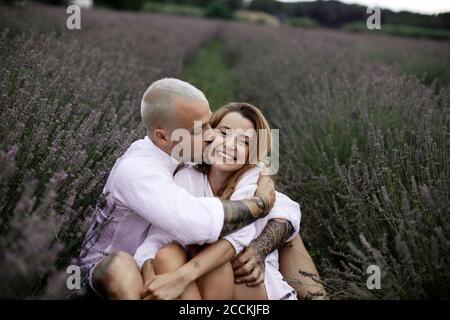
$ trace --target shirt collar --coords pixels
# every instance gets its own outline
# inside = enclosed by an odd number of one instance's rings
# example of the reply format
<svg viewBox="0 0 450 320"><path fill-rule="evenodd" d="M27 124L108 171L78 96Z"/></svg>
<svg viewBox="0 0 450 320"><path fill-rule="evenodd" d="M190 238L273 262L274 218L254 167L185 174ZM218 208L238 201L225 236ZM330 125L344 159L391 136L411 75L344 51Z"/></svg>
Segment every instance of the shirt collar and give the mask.
<svg viewBox="0 0 450 320"><path fill-rule="evenodd" d="M179 161L167 154L152 142L150 138L147 136L144 137L144 142L151 148L149 149L154 151L154 152L161 161L162 164L169 170L171 174L173 174L175 170L180 163L180 161Z"/></svg>

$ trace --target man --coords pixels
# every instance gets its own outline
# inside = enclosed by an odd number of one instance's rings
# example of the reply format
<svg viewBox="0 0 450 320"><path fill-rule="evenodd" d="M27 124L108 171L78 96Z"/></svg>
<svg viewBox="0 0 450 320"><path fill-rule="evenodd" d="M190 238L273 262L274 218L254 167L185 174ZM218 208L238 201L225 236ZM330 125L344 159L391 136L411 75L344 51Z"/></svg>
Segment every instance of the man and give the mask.
<svg viewBox="0 0 450 320"><path fill-rule="evenodd" d="M203 149L214 137L214 133L209 124L212 113L207 100L201 91L189 84L180 80L168 78L154 82L144 94L141 105L141 116L148 133L145 138L134 142L122 157L117 160L109 176L104 189L105 205L98 209L93 223L89 229L81 251L80 264L83 272L87 277L91 288L100 295L112 299L140 299L139 294L144 285L138 265L132 256L152 225L165 230L177 241L183 244L199 244L216 242L220 237L239 229L268 214L275 201L275 192L273 184L269 176L262 175L258 183L258 187L253 198L240 201L229 201L216 198L195 198L174 183L173 174L179 162L170 155L179 142L171 140L174 130L182 128L188 130L188 137L194 142L200 137ZM192 161L197 153L195 149L190 155Z"/></svg>

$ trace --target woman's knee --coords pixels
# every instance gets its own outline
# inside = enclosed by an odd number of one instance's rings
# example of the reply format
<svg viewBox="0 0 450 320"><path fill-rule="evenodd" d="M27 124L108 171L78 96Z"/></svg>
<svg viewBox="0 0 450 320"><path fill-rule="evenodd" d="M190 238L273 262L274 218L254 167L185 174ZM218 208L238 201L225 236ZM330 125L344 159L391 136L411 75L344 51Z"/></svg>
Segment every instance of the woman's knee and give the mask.
<svg viewBox="0 0 450 320"><path fill-rule="evenodd" d="M161 273L174 271L180 267L187 262L187 255L185 250L178 244L170 243L161 248L156 254L153 263L154 268L157 273Z"/></svg>

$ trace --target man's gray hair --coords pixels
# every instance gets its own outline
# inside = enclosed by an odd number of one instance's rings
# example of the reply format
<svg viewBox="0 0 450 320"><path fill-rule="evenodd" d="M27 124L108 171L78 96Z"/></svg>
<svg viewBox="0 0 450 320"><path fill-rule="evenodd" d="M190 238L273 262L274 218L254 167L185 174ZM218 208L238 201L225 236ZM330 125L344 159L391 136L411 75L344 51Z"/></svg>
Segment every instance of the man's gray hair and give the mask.
<svg viewBox="0 0 450 320"><path fill-rule="evenodd" d="M192 101L206 102L208 105L208 101L202 91L187 82L173 78L166 78L156 81L151 84L144 94L141 103L141 115L144 126L146 127L148 131L152 131L158 123L160 121L167 120L174 110L173 99L178 97Z"/></svg>

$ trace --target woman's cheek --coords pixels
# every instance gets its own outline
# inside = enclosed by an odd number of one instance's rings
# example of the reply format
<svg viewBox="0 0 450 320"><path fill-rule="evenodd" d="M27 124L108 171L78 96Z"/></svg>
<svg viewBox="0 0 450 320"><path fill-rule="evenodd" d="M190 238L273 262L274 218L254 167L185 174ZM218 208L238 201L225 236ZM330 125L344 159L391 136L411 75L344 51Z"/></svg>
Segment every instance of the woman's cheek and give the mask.
<svg viewBox="0 0 450 320"><path fill-rule="evenodd" d="M237 160L238 164L245 164L245 163L247 159L248 150L247 149L245 146L238 146L237 149Z"/></svg>

